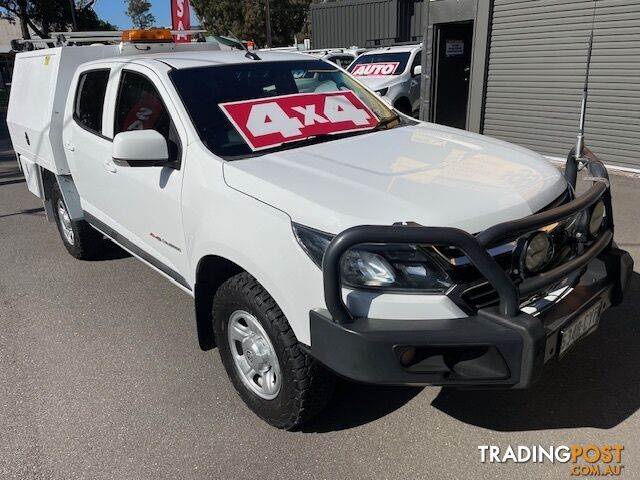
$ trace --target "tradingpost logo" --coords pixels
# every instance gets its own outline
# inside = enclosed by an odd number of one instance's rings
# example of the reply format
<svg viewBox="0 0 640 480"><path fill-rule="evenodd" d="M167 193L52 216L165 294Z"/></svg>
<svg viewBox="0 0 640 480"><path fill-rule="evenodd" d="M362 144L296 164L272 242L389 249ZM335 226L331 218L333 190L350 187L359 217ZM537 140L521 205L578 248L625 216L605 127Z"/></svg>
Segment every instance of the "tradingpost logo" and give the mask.
<svg viewBox="0 0 640 480"><path fill-rule="evenodd" d="M545 447L540 445L526 446L522 445L514 446L509 445L504 449L495 445L478 445L481 463L550 463L569 464L569 476L574 477L617 477L622 474L624 467L622 460L624 445L566 445Z"/></svg>

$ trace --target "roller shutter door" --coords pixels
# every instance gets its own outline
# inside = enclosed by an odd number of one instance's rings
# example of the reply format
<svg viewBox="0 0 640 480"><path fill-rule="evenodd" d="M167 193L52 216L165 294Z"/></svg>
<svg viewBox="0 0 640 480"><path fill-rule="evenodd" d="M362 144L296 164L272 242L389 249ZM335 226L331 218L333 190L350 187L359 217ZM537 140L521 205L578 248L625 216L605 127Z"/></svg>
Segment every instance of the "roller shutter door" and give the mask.
<svg viewBox="0 0 640 480"><path fill-rule="evenodd" d="M588 43L592 19L592 0L494 0L483 128L485 134L525 146L546 155L564 157L574 143L577 130ZM640 0L598 0L585 137L587 144L604 162L638 168L640 164L639 146L640 142Z"/></svg>

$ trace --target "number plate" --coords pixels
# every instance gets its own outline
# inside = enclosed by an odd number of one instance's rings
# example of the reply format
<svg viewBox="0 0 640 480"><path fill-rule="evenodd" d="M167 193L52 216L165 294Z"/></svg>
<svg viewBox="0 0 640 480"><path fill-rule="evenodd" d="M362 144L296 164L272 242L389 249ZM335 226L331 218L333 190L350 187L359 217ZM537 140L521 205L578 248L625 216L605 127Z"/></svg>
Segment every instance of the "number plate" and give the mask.
<svg viewBox="0 0 640 480"><path fill-rule="evenodd" d="M590 333L597 328L601 314L602 302L599 302L590 308L568 326L561 331L561 343L559 355L562 356L576 341Z"/></svg>

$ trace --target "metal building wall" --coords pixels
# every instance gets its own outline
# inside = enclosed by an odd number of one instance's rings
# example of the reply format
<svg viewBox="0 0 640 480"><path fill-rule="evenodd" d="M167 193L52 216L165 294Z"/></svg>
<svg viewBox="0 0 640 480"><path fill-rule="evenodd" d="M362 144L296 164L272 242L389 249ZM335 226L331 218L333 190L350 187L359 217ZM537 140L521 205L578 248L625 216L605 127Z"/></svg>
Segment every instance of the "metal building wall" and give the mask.
<svg viewBox="0 0 640 480"><path fill-rule="evenodd" d="M311 4L312 42L313 48L346 47L354 45L361 46L373 46L375 41L381 45L385 45L400 41L419 41L422 36L422 6L425 0L342 0L331 2Z"/></svg>
<svg viewBox="0 0 640 480"><path fill-rule="evenodd" d="M593 1L586 0L494 0L484 115L483 133L529 147L543 154L559 157L565 156L575 141L589 36L591 28ZM597 0L597 8L586 129L586 144L605 162L634 167L640 167L639 143L640 135L640 0Z"/></svg>
<svg viewBox="0 0 640 480"><path fill-rule="evenodd" d="M392 38L396 36L397 0L344 0L340 1L315 4L311 4L312 32L312 48L343 47L354 45L364 46L368 40L376 38Z"/></svg>

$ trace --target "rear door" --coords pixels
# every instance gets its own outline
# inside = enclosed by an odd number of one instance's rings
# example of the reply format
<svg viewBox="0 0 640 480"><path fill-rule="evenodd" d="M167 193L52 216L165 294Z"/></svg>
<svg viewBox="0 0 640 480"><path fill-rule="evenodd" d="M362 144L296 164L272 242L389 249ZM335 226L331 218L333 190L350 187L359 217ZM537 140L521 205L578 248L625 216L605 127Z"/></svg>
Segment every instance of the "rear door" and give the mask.
<svg viewBox="0 0 640 480"><path fill-rule="evenodd" d="M72 117L63 129L63 138L64 146L76 187L81 197L83 209L90 213L98 211L114 193L109 189L113 186L108 182L108 175L105 169L105 163L111 156L112 144L111 139L104 135L105 119L106 114L105 105L108 94L107 88L111 72L110 68L99 68L85 71L80 74L74 96Z"/></svg>

